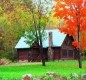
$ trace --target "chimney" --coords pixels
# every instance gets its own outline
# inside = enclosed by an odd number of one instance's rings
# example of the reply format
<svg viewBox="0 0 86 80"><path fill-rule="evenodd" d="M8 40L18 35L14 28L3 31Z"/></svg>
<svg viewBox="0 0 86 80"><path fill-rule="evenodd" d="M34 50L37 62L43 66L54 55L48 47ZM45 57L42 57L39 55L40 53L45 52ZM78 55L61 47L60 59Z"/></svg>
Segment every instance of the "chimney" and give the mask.
<svg viewBox="0 0 86 80"><path fill-rule="evenodd" d="M49 32L49 47L52 47L52 32Z"/></svg>
<svg viewBox="0 0 86 80"><path fill-rule="evenodd" d="M53 54L52 43L53 43L52 40L52 32L49 32L49 41L48 54L48 60L53 61L54 55Z"/></svg>

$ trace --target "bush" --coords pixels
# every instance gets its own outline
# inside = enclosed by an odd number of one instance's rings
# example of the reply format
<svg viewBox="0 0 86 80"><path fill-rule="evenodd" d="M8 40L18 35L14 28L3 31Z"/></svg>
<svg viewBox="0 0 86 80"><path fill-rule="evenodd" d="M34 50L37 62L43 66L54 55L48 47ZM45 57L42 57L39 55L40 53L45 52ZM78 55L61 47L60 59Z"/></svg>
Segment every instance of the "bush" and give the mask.
<svg viewBox="0 0 86 80"><path fill-rule="evenodd" d="M6 65L10 63L11 61L5 58L1 58L3 59L0 59L0 65Z"/></svg>
<svg viewBox="0 0 86 80"><path fill-rule="evenodd" d="M4 78L0 77L0 80L86 80L86 74L79 75L75 73L73 73L67 78L68 77L63 77L59 75L55 74L57 73L51 72L47 72L45 76L35 77L30 74L26 74L24 75L20 78Z"/></svg>
<svg viewBox="0 0 86 80"><path fill-rule="evenodd" d="M67 77L63 77L59 75L55 74L57 73L51 72L47 72L45 76L38 78L40 77L34 77L30 74L23 75L23 78L21 79L26 80L67 80Z"/></svg>
<svg viewBox="0 0 86 80"><path fill-rule="evenodd" d="M14 54L12 53L2 53L4 54L0 54L0 57L1 59L4 58L14 61Z"/></svg>
<svg viewBox="0 0 86 80"><path fill-rule="evenodd" d="M61 76L56 74L57 73L52 72L48 72L47 71L46 76L44 80L60 80L62 77Z"/></svg>

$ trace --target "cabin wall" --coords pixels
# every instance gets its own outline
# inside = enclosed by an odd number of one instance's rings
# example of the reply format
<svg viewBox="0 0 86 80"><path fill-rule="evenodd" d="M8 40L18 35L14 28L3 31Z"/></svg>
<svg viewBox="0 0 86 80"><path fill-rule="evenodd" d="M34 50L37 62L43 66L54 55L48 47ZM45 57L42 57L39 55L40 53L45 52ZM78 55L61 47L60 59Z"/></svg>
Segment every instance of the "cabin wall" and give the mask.
<svg viewBox="0 0 86 80"><path fill-rule="evenodd" d="M29 48L27 49L17 49L17 57L18 61L23 62L30 62L41 61L41 56L38 48L32 48L34 49ZM44 53L44 55L42 55L46 58L44 59L47 60L47 49L43 49Z"/></svg>
<svg viewBox="0 0 86 80"><path fill-rule="evenodd" d="M69 36L67 35L61 47L61 59L77 59L77 55L75 54L77 54L73 45L72 44L73 40L74 41L72 36Z"/></svg>
<svg viewBox="0 0 86 80"><path fill-rule="evenodd" d="M54 56L54 60L59 60L61 56L60 55L60 47L54 47L53 50Z"/></svg>
<svg viewBox="0 0 86 80"><path fill-rule="evenodd" d="M17 49L17 54L18 52L17 58L19 62L28 62L28 55L29 49Z"/></svg>
<svg viewBox="0 0 86 80"><path fill-rule="evenodd" d="M35 62L35 61L38 62L38 61L41 61L41 56L39 52L38 49L33 49L32 51L31 49L19 49L17 50L17 56L19 56L17 57L19 62L20 61L20 62ZM78 56L77 53L76 53L77 51L76 50L73 52L73 57L71 57L69 56L69 57L65 57L65 53L64 53L64 55L62 55L62 48L59 47L59 48L55 47L53 48L53 54L55 55L53 56L53 60L62 60L62 59L77 59L77 56ZM47 48L43 49L44 50L44 55L43 56L44 56L46 61L48 61L48 54L47 54L47 50L49 50ZM68 49L67 50L70 50L71 48ZM64 52L65 52L65 51ZM71 54L70 55L71 55Z"/></svg>
<svg viewBox="0 0 86 80"><path fill-rule="evenodd" d="M18 61L23 62L30 62L41 61L41 56L39 52L38 48L34 48L36 49L17 49L17 54L18 58L17 56L18 60ZM54 55L53 59L56 60L60 59L60 48L55 48L57 47L53 48ZM48 56L47 51L48 53L48 48L44 48L43 51L43 55L44 53L43 57L44 56L46 61L48 61Z"/></svg>

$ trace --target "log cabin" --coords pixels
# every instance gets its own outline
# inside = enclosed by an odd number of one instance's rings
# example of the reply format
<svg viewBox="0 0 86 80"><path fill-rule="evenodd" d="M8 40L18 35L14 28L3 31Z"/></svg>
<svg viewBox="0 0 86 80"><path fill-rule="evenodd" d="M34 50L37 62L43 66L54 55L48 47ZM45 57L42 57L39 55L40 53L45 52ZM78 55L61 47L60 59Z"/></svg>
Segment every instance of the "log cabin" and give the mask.
<svg viewBox="0 0 86 80"><path fill-rule="evenodd" d="M44 59L49 61L50 60L72 60L77 59L77 55L76 50L72 44L72 41L74 41L73 37L66 34L61 33L58 29L55 29L51 30L45 30L46 34L46 38L47 37L42 43L43 43L43 54L45 55L42 55L46 58ZM36 43L34 42L33 46L31 47L27 44L25 42L26 38L25 40L25 37L21 37L21 38L18 42L15 47L17 50L17 57L18 61L27 62L41 61L41 56L39 50L39 49Z"/></svg>

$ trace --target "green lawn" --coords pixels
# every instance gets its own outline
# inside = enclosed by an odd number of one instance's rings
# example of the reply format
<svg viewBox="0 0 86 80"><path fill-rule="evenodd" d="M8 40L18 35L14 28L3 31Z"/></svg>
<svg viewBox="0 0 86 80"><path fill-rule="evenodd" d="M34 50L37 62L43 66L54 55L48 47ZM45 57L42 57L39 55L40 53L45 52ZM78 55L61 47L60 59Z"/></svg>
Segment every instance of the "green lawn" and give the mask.
<svg viewBox="0 0 86 80"><path fill-rule="evenodd" d="M69 61L58 61L50 62L46 62L46 66L45 67L40 65L42 64L40 63L35 63L37 62L30 63L26 63L23 65L20 64L22 63L12 63L14 64L10 63L12 64L5 66L0 66L0 79L1 77L8 78L12 78L23 77L21 76L25 74L29 74L29 73L33 75L34 76L44 76L46 72L51 71L49 72L54 72L63 76L68 76L72 73L83 74L81 73L86 73L86 61L81 62L83 63L83 68L81 69L78 68L78 62L77 61L73 61L67 60Z"/></svg>

